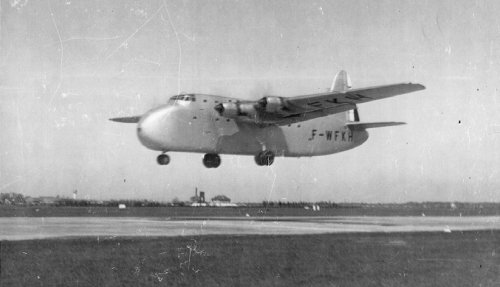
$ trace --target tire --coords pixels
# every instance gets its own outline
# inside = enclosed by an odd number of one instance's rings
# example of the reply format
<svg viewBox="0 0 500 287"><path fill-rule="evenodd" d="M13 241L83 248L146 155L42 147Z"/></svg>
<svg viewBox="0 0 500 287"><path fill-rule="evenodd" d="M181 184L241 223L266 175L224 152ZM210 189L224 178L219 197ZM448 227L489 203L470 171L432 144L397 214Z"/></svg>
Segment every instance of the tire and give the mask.
<svg viewBox="0 0 500 287"><path fill-rule="evenodd" d="M274 153L270 151L264 151L255 156L255 162L260 166L269 166L273 164L274 160Z"/></svg>
<svg viewBox="0 0 500 287"><path fill-rule="evenodd" d="M157 163L160 165L168 165L170 161L170 157L166 154L162 154L157 157Z"/></svg>
<svg viewBox="0 0 500 287"><path fill-rule="evenodd" d="M221 163L221 159L219 155L217 154L205 154L203 158L203 164L208 168L215 168L219 167Z"/></svg>

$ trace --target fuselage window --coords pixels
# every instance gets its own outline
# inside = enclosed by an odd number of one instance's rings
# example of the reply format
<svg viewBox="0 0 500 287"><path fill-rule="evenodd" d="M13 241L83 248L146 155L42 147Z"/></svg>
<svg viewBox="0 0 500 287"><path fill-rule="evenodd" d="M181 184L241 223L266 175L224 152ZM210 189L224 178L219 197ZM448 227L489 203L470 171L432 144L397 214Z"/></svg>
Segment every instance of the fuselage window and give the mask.
<svg viewBox="0 0 500 287"><path fill-rule="evenodd" d="M181 95L173 96L169 99L171 100L176 101L188 101L195 102L196 100L196 98L194 94L190 95Z"/></svg>

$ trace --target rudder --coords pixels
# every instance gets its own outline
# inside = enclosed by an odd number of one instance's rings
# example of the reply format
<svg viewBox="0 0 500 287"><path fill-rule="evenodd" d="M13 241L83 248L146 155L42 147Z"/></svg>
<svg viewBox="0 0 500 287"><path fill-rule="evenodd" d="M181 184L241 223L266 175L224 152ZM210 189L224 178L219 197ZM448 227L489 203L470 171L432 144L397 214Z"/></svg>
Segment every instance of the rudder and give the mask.
<svg viewBox="0 0 500 287"><path fill-rule="evenodd" d="M338 72L333 81L330 90L332 92L344 92L349 90L352 86L350 78L348 74L345 70L342 70ZM360 121L358 111L356 106L353 110L350 110L345 112L346 118L346 122L358 122Z"/></svg>
<svg viewBox="0 0 500 287"><path fill-rule="evenodd" d="M333 81L330 90L332 92L341 92L349 90L352 87L350 79L346 71L342 70L338 72Z"/></svg>

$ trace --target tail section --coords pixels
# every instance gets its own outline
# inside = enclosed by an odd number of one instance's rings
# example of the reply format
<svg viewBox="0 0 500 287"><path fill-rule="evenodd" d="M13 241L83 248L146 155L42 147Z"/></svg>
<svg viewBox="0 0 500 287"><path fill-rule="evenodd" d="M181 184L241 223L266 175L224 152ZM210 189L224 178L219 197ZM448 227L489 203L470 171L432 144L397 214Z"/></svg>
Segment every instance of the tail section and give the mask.
<svg viewBox="0 0 500 287"><path fill-rule="evenodd" d="M331 87L330 90L332 92L341 92L349 90L352 87L350 79L346 71L342 70L341 70L335 77Z"/></svg>
<svg viewBox="0 0 500 287"><path fill-rule="evenodd" d="M359 115L356 104L352 109L345 112L345 117L346 125L350 130L355 131L362 131L371 128L386 127L390 126L403 125L407 123L401 122L376 122L366 123L360 122ZM348 91L352 86L351 81L346 71L340 70L335 77L329 92L335 92L340 93Z"/></svg>
<svg viewBox="0 0 500 287"><path fill-rule="evenodd" d="M340 70L342 71L338 72L333 81L330 90L330 92L343 92L348 91L352 87L350 78L346 71L344 70ZM359 122L359 115L356 107L355 109L351 110L345 112L346 120L348 122Z"/></svg>
<svg viewBox="0 0 500 287"><path fill-rule="evenodd" d="M347 122L358 122L360 121L359 114L356 106L353 110L350 110L345 113L347 113L346 118Z"/></svg>
<svg viewBox="0 0 500 287"><path fill-rule="evenodd" d="M357 106L354 106L354 109L345 112L346 120L346 126L351 130L366 130L364 129L383 127L401 125L406 124L403 122L378 122L366 123L360 122L359 112L358 114ZM352 87L350 78L345 70L341 70L335 77L330 90L332 92L343 92L348 91Z"/></svg>

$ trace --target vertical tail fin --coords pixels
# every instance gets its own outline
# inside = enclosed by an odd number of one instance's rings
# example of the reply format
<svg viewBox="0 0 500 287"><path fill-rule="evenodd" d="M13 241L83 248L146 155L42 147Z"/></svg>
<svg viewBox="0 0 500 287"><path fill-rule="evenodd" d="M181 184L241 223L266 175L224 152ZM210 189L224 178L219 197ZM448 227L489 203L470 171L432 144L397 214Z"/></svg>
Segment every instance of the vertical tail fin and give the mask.
<svg viewBox="0 0 500 287"><path fill-rule="evenodd" d="M341 92L349 90L351 87L351 82L349 77L346 71L342 70L335 76L332 85L330 89L331 92Z"/></svg>
<svg viewBox="0 0 500 287"><path fill-rule="evenodd" d="M349 90L352 86L350 78L346 71L342 70L338 72L333 81L332 85L330 89L331 92L343 92ZM359 122L360 120L358 111L356 106L356 108L355 109L347 111L346 114L346 121L349 122Z"/></svg>

